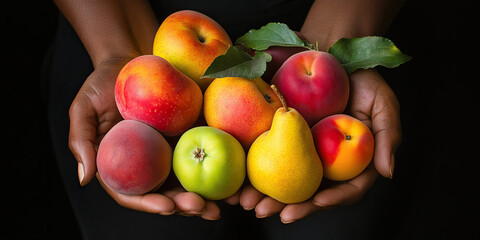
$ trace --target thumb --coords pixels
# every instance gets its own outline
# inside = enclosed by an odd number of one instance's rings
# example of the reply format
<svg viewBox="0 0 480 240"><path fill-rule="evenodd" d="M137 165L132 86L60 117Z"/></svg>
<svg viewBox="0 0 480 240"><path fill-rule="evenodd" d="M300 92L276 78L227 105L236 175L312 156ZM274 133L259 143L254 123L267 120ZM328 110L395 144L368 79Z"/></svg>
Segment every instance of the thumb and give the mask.
<svg viewBox="0 0 480 240"><path fill-rule="evenodd" d="M400 115L399 111L400 107L398 101L393 92L388 87L385 91L389 94L377 96L372 111L372 129L375 139L374 165L378 172L383 176L392 179L395 165L395 152L401 141L401 132Z"/></svg>
<svg viewBox="0 0 480 240"><path fill-rule="evenodd" d="M69 140L69 147L78 163L78 174L80 185L84 186L94 178L96 170L96 134L97 124L95 111L92 109L91 104L84 104L88 101L81 101L77 95L70 108L69 115L70 119Z"/></svg>

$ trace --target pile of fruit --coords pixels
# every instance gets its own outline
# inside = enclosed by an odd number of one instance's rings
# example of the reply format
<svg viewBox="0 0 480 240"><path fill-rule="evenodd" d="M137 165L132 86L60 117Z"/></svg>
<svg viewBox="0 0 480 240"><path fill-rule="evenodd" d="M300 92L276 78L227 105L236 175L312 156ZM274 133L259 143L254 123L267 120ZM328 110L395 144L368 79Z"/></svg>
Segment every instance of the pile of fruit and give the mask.
<svg viewBox="0 0 480 240"><path fill-rule="evenodd" d="M138 195L157 190L172 171L185 189L212 200L224 199L234 194L242 185L247 177L257 190L283 203L295 203L307 200L317 191L324 177L336 181L348 180L360 174L372 160L374 149L374 138L369 128L360 121L343 113L349 98L349 74L359 68L369 68L379 65L393 68L408 60L388 39L377 37L338 40L327 52L320 51L282 23L270 23L259 29L250 31L233 43L223 28L212 19L198 12L185 10L173 13L163 21L154 39L153 55L140 56L127 63L118 75L115 88L115 98L118 109L125 120L118 122L101 141L97 155L97 169L102 180L110 189L123 194ZM179 141L169 143L165 138L175 138Z"/></svg>

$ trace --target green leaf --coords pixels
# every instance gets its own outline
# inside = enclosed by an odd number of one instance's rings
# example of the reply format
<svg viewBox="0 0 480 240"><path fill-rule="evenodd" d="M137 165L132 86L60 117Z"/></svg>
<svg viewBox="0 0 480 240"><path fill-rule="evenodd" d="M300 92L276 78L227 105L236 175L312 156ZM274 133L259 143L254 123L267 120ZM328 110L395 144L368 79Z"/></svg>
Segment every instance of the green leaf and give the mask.
<svg viewBox="0 0 480 240"><path fill-rule="evenodd" d="M358 38L348 39L344 38L340 39L331 46L328 50L328 52L336 57L342 64L348 74L352 73L359 68L366 69L381 65L388 68L394 68L412 59L411 57L403 53L396 47L392 41L386 38L374 36L372 36Z"/></svg>
<svg viewBox="0 0 480 240"><path fill-rule="evenodd" d="M241 44L248 48L256 50L265 50L272 46L297 47L304 47L308 48L309 44L305 42L296 35L294 31L290 30L286 24L280 23L269 23L257 30L253 29L248 32L236 40L236 45Z"/></svg>
<svg viewBox="0 0 480 240"><path fill-rule="evenodd" d="M255 56L253 57L243 51L240 47L236 46L230 46L225 54L217 57L207 69L202 77L203 78L212 78L235 77L242 77L246 78L251 79L257 78L262 76L266 69L266 63L271 61L271 55L267 53L260 51L255 52Z"/></svg>

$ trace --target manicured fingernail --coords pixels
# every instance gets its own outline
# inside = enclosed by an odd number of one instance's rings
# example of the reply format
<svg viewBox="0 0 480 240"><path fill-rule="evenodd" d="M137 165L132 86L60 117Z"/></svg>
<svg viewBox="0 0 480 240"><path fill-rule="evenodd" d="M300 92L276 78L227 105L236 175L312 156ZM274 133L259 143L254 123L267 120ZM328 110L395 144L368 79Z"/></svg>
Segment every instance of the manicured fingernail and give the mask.
<svg viewBox="0 0 480 240"><path fill-rule="evenodd" d="M394 178L393 177L394 170L395 166L395 156L392 152L391 156L390 165L390 179Z"/></svg>
<svg viewBox="0 0 480 240"><path fill-rule="evenodd" d="M84 177L84 167L82 163L80 162L78 162L78 176L80 184L83 188L84 184L83 183Z"/></svg>

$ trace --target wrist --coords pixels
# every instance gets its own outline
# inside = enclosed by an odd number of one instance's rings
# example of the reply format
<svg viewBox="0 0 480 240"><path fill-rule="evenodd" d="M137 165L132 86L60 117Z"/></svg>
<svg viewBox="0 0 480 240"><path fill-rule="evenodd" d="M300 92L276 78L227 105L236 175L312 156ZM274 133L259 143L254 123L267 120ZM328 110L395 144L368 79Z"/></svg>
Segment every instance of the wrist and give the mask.
<svg viewBox="0 0 480 240"><path fill-rule="evenodd" d="M316 0L313 4L300 31L311 43L318 42L319 51L327 51L331 45L341 38L351 38L367 36L379 36L385 33L405 0L386 1L382 0L359 0L337 1L328 1Z"/></svg>
<svg viewBox="0 0 480 240"><path fill-rule="evenodd" d="M89 52L93 65L95 69L103 65L123 62L127 62L132 59L144 54L138 50L134 48L120 48L120 49L109 47L104 48L95 50L96 51Z"/></svg>
<svg viewBox="0 0 480 240"><path fill-rule="evenodd" d="M154 36L158 27L158 22L154 13L147 0L129 1L86 1L64 0L55 0L56 5L72 26L84 45L95 67L106 60L115 59L132 58L142 54L152 54Z"/></svg>

